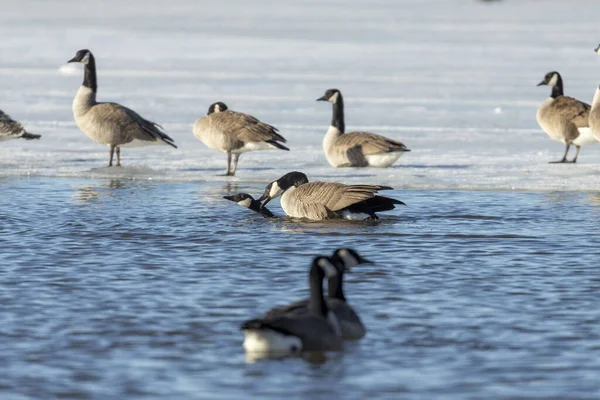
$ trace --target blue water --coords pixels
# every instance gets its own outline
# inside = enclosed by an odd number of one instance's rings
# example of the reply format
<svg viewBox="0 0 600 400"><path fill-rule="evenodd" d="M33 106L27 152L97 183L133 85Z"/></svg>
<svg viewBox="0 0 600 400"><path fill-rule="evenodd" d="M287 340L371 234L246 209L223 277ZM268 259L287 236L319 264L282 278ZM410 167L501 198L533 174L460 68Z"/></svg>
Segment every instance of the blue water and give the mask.
<svg viewBox="0 0 600 400"><path fill-rule="evenodd" d="M388 193L409 205L386 215L377 223L302 223L286 220L267 220L220 197L240 190L259 195L265 185L41 178L0 178L0 399L268 399L529 398L600 398L600 194L571 192L548 193L485 191L395 191ZM239 324L273 306L305 297L310 257L343 246L352 247L377 264L356 267L347 277L346 293L369 329L366 338L317 363L298 358L250 363L244 355ZM275 200L270 209L283 213Z"/></svg>

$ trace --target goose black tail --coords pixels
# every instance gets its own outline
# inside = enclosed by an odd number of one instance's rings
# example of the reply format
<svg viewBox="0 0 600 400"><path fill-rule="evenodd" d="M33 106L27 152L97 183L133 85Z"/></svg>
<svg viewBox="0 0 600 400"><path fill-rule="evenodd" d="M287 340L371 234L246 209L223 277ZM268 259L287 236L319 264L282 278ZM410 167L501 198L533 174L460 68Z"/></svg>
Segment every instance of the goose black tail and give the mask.
<svg viewBox="0 0 600 400"><path fill-rule="evenodd" d="M265 141L268 143L279 149L287 151L289 151L289 148L273 140L267 140L269 141Z"/></svg>
<svg viewBox="0 0 600 400"><path fill-rule="evenodd" d="M40 139L41 137L41 135L37 134L33 134L25 132L21 137L22 138L28 140Z"/></svg>

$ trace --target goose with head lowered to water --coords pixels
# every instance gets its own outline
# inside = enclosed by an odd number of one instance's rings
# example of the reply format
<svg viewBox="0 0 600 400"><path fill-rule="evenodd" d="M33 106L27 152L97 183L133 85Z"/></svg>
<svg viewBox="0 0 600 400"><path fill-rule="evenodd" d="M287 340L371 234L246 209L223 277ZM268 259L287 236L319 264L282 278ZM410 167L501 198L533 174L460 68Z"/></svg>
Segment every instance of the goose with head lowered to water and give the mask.
<svg viewBox="0 0 600 400"><path fill-rule="evenodd" d="M84 65L84 77L83 82L78 91L73 102L73 111L76 124L87 136L96 142L110 147L108 167L113 166L113 158L116 151L116 166L120 166L120 147L135 147L151 145L168 145L176 148L174 140L161 130L159 125L142 117L134 111L117 103L101 102L96 101L97 87L97 82L95 58L89 50L85 49L78 51L74 57L67 62L72 63L77 62Z"/></svg>
<svg viewBox="0 0 600 400"><path fill-rule="evenodd" d="M309 351L339 351L342 347L342 340L339 329L339 323L334 314L330 312L324 299L322 286L324 277L331 277L337 274L337 269L328 257L316 257L312 262L309 273L310 297L308 304L308 312L304 314L288 313L248 320L241 325L245 338L243 345L246 352L270 355L291 355Z"/></svg>
<svg viewBox="0 0 600 400"><path fill-rule="evenodd" d="M296 218L303 218L313 220L338 219L360 220L369 219L378 220L377 212L389 211L394 209L396 205L406 205L402 201L378 195L378 191L394 189L388 186L372 185L348 185L330 182L309 182L307 177L303 172L293 171L268 184L263 195L259 199L264 206L274 198L281 196L281 205L286 215Z"/></svg>
<svg viewBox="0 0 600 400"><path fill-rule="evenodd" d="M366 132L357 132L345 133L344 104L341 92L337 89L328 89L323 96L316 101L327 101L333 104L333 116L331 124L323 140L323 148L328 162L334 167L390 167L403 153L411 151L402 143L377 134Z"/></svg>

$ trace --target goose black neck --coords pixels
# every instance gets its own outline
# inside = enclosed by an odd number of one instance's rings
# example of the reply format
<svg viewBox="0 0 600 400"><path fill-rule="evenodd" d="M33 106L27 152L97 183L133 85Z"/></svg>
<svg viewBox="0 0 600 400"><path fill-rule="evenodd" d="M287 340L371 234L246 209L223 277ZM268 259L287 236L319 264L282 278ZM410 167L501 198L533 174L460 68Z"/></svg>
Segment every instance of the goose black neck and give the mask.
<svg viewBox="0 0 600 400"><path fill-rule="evenodd" d="M555 85L552 89L551 97L554 98L556 98L563 95L563 85L562 78L559 76L557 76L557 81Z"/></svg>
<svg viewBox="0 0 600 400"><path fill-rule="evenodd" d="M82 85L87 87L91 89L94 93L97 92L97 84L96 69L94 56L90 54L89 59L87 64L85 64L84 71L84 79Z"/></svg>
<svg viewBox="0 0 600 400"><path fill-rule="evenodd" d="M328 297L337 299L345 302L346 300L343 291L343 278L344 272L341 268L336 275L328 279Z"/></svg>
<svg viewBox="0 0 600 400"><path fill-rule="evenodd" d="M344 113L344 105L342 95L338 91L338 96L336 101L333 105L333 115L331 125L339 129L343 133L345 132Z"/></svg>
<svg viewBox="0 0 600 400"><path fill-rule="evenodd" d="M328 311L327 306L323 297L323 283L324 273L321 267L315 263L311 267L309 277L310 291L310 295L309 308L312 313L322 316L326 318Z"/></svg>

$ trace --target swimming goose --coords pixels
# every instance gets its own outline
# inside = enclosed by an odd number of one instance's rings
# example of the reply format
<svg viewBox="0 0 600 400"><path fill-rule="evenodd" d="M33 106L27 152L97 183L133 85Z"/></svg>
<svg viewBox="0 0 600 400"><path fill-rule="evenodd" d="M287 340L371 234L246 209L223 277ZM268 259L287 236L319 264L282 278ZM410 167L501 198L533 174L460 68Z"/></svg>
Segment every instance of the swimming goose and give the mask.
<svg viewBox="0 0 600 400"><path fill-rule="evenodd" d="M352 220L379 219L375 212L380 212L393 210L396 204L406 204L398 200L377 195L377 191L393 189L391 187L375 185L348 185L330 182L309 182L307 176L303 173L295 171L286 174L277 180L272 182L267 186L263 195L259 199L264 207L272 199L281 196L281 205L286 215L296 218L305 218L313 220L336 219L344 218Z"/></svg>
<svg viewBox="0 0 600 400"><path fill-rule="evenodd" d="M173 139L163 132L159 125L142 117L134 111L117 103L96 102L97 83L95 59L91 51L83 49L78 51L68 63L77 62L84 64L84 77L83 82L77 93L73 102L73 111L76 124L87 136L96 142L110 147L109 168L113 163L113 157L116 150L116 166L120 166L120 147L134 147L159 144L165 144L177 148Z"/></svg>
<svg viewBox="0 0 600 400"><path fill-rule="evenodd" d="M592 133L596 139L600 141L600 85L595 92L589 117L589 123ZM600 54L600 45L594 50L596 54Z"/></svg>
<svg viewBox="0 0 600 400"><path fill-rule="evenodd" d="M547 73L544 78L537 86L547 85L552 87L551 96L538 108L536 116L537 121L540 126L552 139L566 144L566 148L562 160L550 162L552 163L576 163L581 146L592 144L597 142L593 135L589 126L588 118L590 111L590 105L568 96L564 96L563 91L563 82L560 74L555 71ZM570 161L566 160L571 145L576 146L576 153L574 158Z"/></svg>
<svg viewBox="0 0 600 400"><path fill-rule="evenodd" d="M239 193L237 194L228 196L224 196L223 198L234 202L242 206L250 209L266 217L274 217L275 215L269 210L265 207L261 207L261 202L255 199L250 195L246 193Z"/></svg>
<svg viewBox="0 0 600 400"><path fill-rule="evenodd" d="M42 135L28 133L23 127L21 123L12 119L9 115L0 110L0 141L3 141L13 139L17 139L21 138L26 140L39 139Z"/></svg>
<svg viewBox="0 0 600 400"><path fill-rule="evenodd" d="M363 258L355 250L344 248L335 250L331 258L332 263L338 268L338 274L328 279L328 296L326 300L327 306L335 315L339 323L342 337L347 340L355 340L364 337L366 333L366 329L357 313L348 303L343 291L343 279L345 271L350 271L353 266L372 262ZM286 306L278 307L272 309L265 315L272 316L290 313L307 313L309 300L306 299L292 303Z"/></svg>
<svg viewBox="0 0 600 400"><path fill-rule="evenodd" d="M327 305L323 297L322 281L325 276L330 277L337 273L337 269L328 257L316 257L313 261L309 272L310 298L308 305L309 312L305 314L286 313L274 316L248 320L242 324L241 329L245 336L243 347L248 352L259 353L273 355L281 355L296 354L302 351L336 351L341 350L342 342L339 332L339 325L333 313L329 312Z"/></svg>
<svg viewBox="0 0 600 400"><path fill-rule="evenodd" d="M227 153L227 164L226 177L235 175L240 155L244 152L271 149L279 149L289 151L289 149L279 142L285 143L287 140L279 134L278 129L268 124L262 122L250 115L230 110L223 102L216 102L209 107L207 115L197 120L193 127L193 133L196 138L213 150ZM233 153L233 170L231 170L231 161Z"/></svg>
<svg viewBox="0 0 600 400"><path fill-rule="evenodd" d="M364 132L357 132L345 133L344 112L344 105L341 92L337 89L328 89L323 96L316 101L327 101L333 104L333 116L331 124L323 140L323 148L328 162L334 167L390 167L405 152L411 151L402 143L376 134Z"/></svg>

